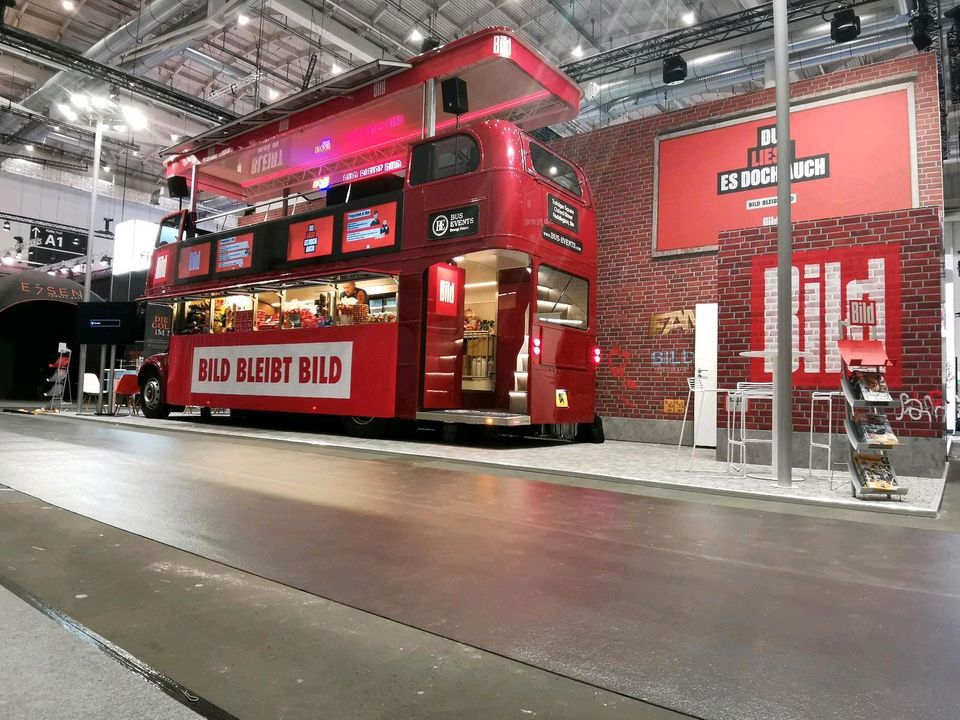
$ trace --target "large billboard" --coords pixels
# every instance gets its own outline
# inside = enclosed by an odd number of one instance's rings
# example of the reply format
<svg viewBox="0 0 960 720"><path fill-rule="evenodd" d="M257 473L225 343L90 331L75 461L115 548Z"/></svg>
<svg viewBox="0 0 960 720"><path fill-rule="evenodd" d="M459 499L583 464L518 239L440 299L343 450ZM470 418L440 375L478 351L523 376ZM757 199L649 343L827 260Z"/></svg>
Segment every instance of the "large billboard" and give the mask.
<svg viewBox="0 0 960 720"><path fill-rule="evenodd" d="M797 105L791 114L791 163L793 221L800 221L909 208L918 205L912 85L903 84ZM702 251L716 248L721 231L777 224L777 141L774 114L770 112L662 136L657 141L654 253L665 254Z"/></svg>

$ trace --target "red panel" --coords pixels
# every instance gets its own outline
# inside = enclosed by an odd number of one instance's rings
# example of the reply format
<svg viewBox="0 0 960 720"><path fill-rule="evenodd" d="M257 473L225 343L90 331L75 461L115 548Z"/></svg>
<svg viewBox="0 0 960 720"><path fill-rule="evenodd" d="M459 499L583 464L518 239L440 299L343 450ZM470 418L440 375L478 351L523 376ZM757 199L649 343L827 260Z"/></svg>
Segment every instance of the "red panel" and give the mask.
<svg viewBox="0 0 960 720"><path fill-rule="evenodd" d="M345 253L376 248L390 247L397 242L397 202L391 202L384 204L350 210L344 216L342 251Z"/></svg>
<svg viewBox="0 0 960 720"><path fill-rule="evenodd" d="M334 223L334 215L329 215L290 225L288 232L288 239L287 260L292 261L325 256L332 254Z"/></svg>
<svg viewBox="0 0 960 720"><path fill-rule="evenodd" d="M794 175L793 222L905 208L914 206L909 97L906 88L858 98L799 108L791 113L791 133L794 145L794 161L804 172ZM720 231L775 223L776 167L775 120L769 115L662 140L659 144L656 231L656 250L667 251L716 246Z"/></svg>
<svg viewBox="0 0 960 720"><path fill-rule="evenodd" d="M146 286L147 290L167 286L172 284L174 280L174 267L176 263L176 258L177 244L170 244L154 250L151 259L151 263Z"/></svg>
<svg viewBox="0 0 960 720"><path fill-rule="evenodd" d="M209 242L190 246L181 246L179 256L177 278L182 279L208 275L210 271L211 244Z"/></svg>
<svg viewBox="0 0 960 720"><path fill-rule="evenodd" d="M424 375L422 408L432 409L461 407L462 377L464 286L465 270L442 262L429 267L427 274L427 294Z"/></svg>
<svg viewBox="0 0 960 720"><path fill-rule="evenodd" d="M171 338L166 401L175 405L200 405L240 409L361 416L394 417L397 356L397 324L382 324L321 328L175 336Z"/></svg>
<svg viewBox="0 0 960 720"><path fill-rule="evenodd" d="M883 342L888 356L893 359L901 358L901 325L902 317L899 243L796 252L793 257L793 309L794 347L815 354L811 359L798 358L794 360L794 386L799 387L820 387L835 384L841 368L838 341L840 337L839 322L851 322L844 335L853 340L878 340ZM776 253L753 257L751 275L751 351L776 347ZM773 360L751 359L750 378L755 381L770 381ZM898 386L901 380L901 363L895 363L887 372L890 386Z"/></svg>

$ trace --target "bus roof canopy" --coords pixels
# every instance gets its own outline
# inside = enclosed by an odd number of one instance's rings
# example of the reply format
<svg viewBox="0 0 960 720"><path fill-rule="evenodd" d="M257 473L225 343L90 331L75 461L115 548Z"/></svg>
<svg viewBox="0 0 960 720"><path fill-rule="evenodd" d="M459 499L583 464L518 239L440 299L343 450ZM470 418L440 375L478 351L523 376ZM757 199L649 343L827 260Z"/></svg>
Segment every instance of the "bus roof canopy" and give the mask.
<svg viewBox="0 0 960 720"><path fill-rule="evenodd" d="M405 172L408 144L425 135L424 82L457 76L466 81L470 110L458 119L462 124L495 117L508 120L528 130L574 118L579 110L580 88L510 30L491 27L404 62L377 60L231 122L164 149L168 175L190 175L196 165L199 188L222 196L251 201L274 197L284 188L302 191L346 183L380 174ZM439 133L457 123L457 118L443 113L439 83L435 97L436 129Z"/></svg>

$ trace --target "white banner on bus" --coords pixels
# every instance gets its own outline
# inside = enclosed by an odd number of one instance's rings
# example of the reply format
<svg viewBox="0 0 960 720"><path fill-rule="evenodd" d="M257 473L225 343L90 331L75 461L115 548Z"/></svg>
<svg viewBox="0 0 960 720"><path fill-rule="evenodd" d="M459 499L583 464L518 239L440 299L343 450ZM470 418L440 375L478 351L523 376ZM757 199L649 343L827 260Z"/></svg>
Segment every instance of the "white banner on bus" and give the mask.
<svg viewBox="0 0 960 720"><path fill-rule="evenodd" d="M321 342L232 346L207 346L194 348L191 370L191 389L192 393L308 398L326 398L349 399L351 395L352 342Z"/></svg>

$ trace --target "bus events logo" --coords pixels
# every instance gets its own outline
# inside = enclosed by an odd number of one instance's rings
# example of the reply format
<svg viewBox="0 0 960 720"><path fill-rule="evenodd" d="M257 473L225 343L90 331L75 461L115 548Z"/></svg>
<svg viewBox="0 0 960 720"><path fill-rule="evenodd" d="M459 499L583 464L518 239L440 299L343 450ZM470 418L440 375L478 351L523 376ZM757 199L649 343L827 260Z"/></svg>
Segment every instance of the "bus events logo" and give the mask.
<svg viewBox="0 0 960 720"><path fill-rule="evenodd" d="M777 184L778 145L775 125L757 127L757 146L747 148L747 165L743 168L722 171L717 173L717 194L722 195L771 187ZM830 154L826 153L797 158L796 141L792 140L790 144L791 170L791 179L794 183L828 178L830 174ZM776 198L771 198L771 204L775 204Z"/></svg>

